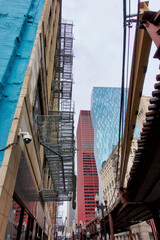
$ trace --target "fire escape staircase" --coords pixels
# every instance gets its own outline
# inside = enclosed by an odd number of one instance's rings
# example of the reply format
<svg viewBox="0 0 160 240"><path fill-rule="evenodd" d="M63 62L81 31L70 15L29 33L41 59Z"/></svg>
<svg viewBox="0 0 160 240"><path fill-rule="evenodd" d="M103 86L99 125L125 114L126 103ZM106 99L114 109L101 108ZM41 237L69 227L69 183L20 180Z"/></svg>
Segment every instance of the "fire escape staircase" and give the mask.
<svg viewBox="0 0 160 240"><path fill-rule="evenodd" d="M73 53L73 38L72 33L73 23L60 23L59 28L59 32L57 42L57 47L55 56L54 73L54 79L52 80L51 95L52 97L49 110L48 115L39 115L37 118L38 127L40 136L42 141L41 143L44 147L45 156L47 160L48 164L48 170L49 174L48 177L51 178L51 182L50 186L46 186L45 181L45 169L42 184L42 188L40 193L44 202L51 201L59 202L64 201L70 201L72 197L72 203L75 204L76 177L74 173L74 160L75 150L74 127L74 109L72 101L72 86L73 82L72 75Z"/></svg>

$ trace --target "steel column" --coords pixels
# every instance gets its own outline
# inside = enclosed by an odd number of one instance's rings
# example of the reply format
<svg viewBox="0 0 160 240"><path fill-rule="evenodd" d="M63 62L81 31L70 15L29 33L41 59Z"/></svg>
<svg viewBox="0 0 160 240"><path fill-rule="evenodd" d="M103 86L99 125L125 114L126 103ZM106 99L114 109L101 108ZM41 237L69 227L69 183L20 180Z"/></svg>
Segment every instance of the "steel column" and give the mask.
<svg viewBox="0 0 160 240"><path fill-rule="evenodd" d="M129 230L129 234L130 240L133 240L131 227L129 227L128 230Z"/></svg>
<svg viewBox="0 0 160 240"><path fill-rule="evenodd" d="M139 106L140 98L142 92L145 75L148 63L149 55L152 41L148 33L148 32L143 29L138 29L137 38L135 38L135 43L133 53L135 53L132 60L132 66L130 78L130 83L128 97L127 109L125 123L124 137L123 141L122 150L122 157L120 169L120 186L124 187L123 186L128 162L128 157L129 157L132 139L133 137L134 129L136 122L137 115L136 114L138 110ZM142 5L141 11L143 10L143 6Z"/></svg>
<svg viewBox="0 0 160 240"><path fill-rule="evenodd" d="M113 221L111 213L109 211L108 215L109 219L109 223L111 238L111 240L115 240L113 226Z"/></svg>
<svg viewBox="0 0 160 240"><path fill-rule="evenodd" d="M157 232L158 240L160 240L160 218L158 213L158 209L157 206L153 206L153 205L149 207L152 213L152 214L154 221Z"/></svg>
<svg viewBox="0 0 160 240"><path fill-rule="evenodd" d="M158 240L158 238L155 224L153 219L149 220L146 222L151 226L152 232L154 236L154 239L157 240Z"/></svg>

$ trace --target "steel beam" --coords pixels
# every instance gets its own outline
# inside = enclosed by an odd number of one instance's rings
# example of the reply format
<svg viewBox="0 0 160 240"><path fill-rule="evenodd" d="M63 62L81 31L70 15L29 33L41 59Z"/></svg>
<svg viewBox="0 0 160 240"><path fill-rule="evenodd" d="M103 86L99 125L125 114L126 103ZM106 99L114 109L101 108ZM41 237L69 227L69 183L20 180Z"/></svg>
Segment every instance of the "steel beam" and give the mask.
<svg viewBox="0 0 160 240"><path fill-rule="evenodd" d="M157 48L157 50L154 56L154 58L156 58L160 59L160 22L159 24L160 20L160 10L155 16L153 20L153 21L155 24L152 23L148 21L146 22L148 23L144 24L146 28L146 29L149 34L151 38L155 44Z"/></svg>
<svg viewBox="0 0 160 240"><path fill-rule="evenodd" d="M125 126L123 142L122 147L122 155L120 169L120 186L123 187L128 161L131 146L132 138L133 140L134 129L136 122L137 114L139 106L140 99L143 87L145 75L148 64L149 55L152 41L151 38L146 30L142 29L138 29L137 32L137 39L135 38L134 48L133 53L132 63L130 79L130 83L128 97L127 111L126 113ZM147 9L147 6L145 3L141 4L140 8L142 12Z"/></svg>

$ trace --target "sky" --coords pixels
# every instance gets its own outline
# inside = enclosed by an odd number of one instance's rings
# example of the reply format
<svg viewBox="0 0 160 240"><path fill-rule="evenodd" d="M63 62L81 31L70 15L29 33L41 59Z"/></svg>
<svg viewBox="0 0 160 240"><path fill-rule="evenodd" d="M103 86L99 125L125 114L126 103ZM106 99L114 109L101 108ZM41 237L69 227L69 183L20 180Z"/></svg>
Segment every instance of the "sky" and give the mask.
<svg viewBox="0 0 160 240"><path fill-rule="evenodd" d="M73 79L74 83L73 88L73 99L75 103L75 130L76 132L80 110L91 110L91 97L93 86L104 87L121 87L122 75L122 62L123 40L123 1L117 0L62 0L62 15L63 19L72 20L74 25L73 29L74 41L74 48ZM153 44L150 55L150 59L144 85L143 95L150 96L153 89L154 89L155 77L159 72L159 61L152 58L157 48ZM158 11L160 7L158 7L159 0L150 0L149 5L149 9L153 11ZM131 14L137 13L137 0L131 0ZM131 29L131 45L132 47L135 31L135 24ZM63 216L66 216L66 206L64 203L63 210ZM132 57L132 48L130 54L130 60Z"/></svg>
<svg viewBox="0 0 160 240"><path fill-rule="evenodd" d="M80 110L91 110L91 94L94 86L103 87L121 87L122 71L122 62L123 40L123 1L117 0L108 1L104 0L62 0L62 17L68 20L72 20L74 25L73 29L74 41L74 49L73 78L74 82L73 91L73 99L75 103L75 130L77 127L78 119ZM153 60L153 56L156 49L154 45L150 55L151 56L145 81L143 95L150 96L154 85L155 79L153 73L158 74L159 69L158 64L158 60ZM149 5L149 9L153 11L159 11L158 4L159 0L150 0ZM137 10L137 0L131 0L131 13L134 14ZM133 43L135 28L135 24L131 29L132 36L131 37L131 44ZM130 55L132 55L132 51L130 51Z"/></svg>

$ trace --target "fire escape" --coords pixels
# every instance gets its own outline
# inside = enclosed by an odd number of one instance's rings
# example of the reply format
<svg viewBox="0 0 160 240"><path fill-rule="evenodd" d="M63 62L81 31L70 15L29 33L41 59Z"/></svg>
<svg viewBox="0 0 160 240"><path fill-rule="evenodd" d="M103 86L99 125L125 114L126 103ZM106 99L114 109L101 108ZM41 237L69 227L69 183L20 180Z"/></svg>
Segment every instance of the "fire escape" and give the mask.
<svg viewBox="0 0 160 240"><path fill-rule="evenodd" d="M73 24L69 22L63 22L59 24L56 50L54 64L52 85L51 88L51 94L50 105L48 115L41 115L37 117L39 131L42 142L41 143L44 147L45 156L47 160L48 164L48 169L52 184L50 185L53 187L47 187L45 183L45 173L43 179L42 188L40 192L44 202L51 201L55 201L59 202L64 201L70 201L72 198L73 206L75 201L76 178L74 174L74 160L75 150L74 127L74 109L72 101L72 88L73 80L72 76L73 54L73 35L72 31L73 27Z"/></svg>

